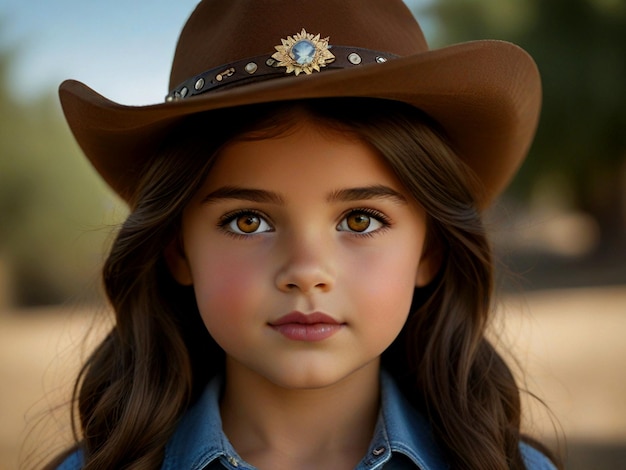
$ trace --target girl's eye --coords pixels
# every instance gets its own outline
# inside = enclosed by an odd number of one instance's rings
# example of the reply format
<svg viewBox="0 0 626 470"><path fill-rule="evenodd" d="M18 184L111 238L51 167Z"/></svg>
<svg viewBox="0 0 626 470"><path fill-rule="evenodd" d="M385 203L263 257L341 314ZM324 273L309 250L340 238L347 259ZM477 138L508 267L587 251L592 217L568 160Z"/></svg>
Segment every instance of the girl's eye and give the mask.
<svg viewBox="0 0 626 470"><path fill-rule="evenodd" d="M227 231L240 235L249 235L273 231L272 226L260 215L255 212L249 211L245 211L225 216L219 225Z"/></svg>
<svg viewBox="0 0 626 470"><path fill-rule="evenodd" d="M360 234L366 234L374 232L389 225L381 214L371 214L367 211L360 210L351 212L338 224L337 229L340 231L354 232Z"/></svg>

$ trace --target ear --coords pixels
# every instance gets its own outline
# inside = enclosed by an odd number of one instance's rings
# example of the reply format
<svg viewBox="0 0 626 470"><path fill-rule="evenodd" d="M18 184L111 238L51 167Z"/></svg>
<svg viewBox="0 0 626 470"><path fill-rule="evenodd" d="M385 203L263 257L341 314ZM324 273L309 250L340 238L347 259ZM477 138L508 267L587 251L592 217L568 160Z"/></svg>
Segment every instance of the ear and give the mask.
<svg viewBox="0 0 626 470"><path fill-rule="evenodd" d="M185 254L181 239L177 235L166 247L163 253L165 261L173 277L180 285L193 285L193 280L190 268Z"/></svg>
<svg viewBox="0 0 626 470"><path fill-rule="evenodd" d="M437 275L441 267L443 256L441 247L437 244L431 244L427 246L422 254L417 270L415 283L416 287L423 287L429 284Z"/></svg>

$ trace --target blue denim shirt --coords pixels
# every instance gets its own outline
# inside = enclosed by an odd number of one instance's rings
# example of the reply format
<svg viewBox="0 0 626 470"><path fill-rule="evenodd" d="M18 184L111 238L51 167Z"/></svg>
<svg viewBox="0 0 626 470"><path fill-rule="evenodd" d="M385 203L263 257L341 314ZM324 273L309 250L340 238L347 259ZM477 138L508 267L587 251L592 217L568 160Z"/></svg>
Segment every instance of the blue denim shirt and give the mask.
<svg viewBox="0 0 626 470"><path fill-rule="evenodd" d="M391 377L384 372L381 376L381 407L373 438L366 454L355 470L398 470L402 469L439 470L450 468L446 462L445 455L436 444L428 421L411 406L399 390ZM166 447L162 470L208 470L212 469L251 470L255 468L243 460L232 446L222 430L219 403L221 384L220 379L214 379L209 384L200 399L182 418L175 432ZM543 454L523 442L520 446L528 470L554 470L554 466ZM57 470L77 470L81 468L82 455L78 452L70 456Z"/></svg>

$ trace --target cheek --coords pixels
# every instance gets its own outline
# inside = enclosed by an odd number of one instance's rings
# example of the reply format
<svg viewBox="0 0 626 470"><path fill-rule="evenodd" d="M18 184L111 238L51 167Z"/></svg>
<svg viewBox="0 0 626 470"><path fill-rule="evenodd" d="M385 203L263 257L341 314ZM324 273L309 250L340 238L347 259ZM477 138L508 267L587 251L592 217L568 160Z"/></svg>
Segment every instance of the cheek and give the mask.
<svg viewBox="0 0 626 470"><path fill-rule="evenodd" d="M422 232L413 230L402 233L391 242L385 245L384 252L372 253L370 259L362 266L371 266L370 270L362 268L356 272L360 278L359 283L363 286L361 307L369 312L371 322L383 342L389 342L394 340L406 322L415 290L416 278L423 247L422 239L414 234Z"/></svg>
<svg viewBox="0 0 626 470"><path fill-rule="evenodd" d="M370 272L363 284L367 283L369 293L369 301L377 306L383 321L389 321L407 314L410 306L414 290L414 271L411 269L399 269L397 264L393 264L389 263L389 266L378 266L382 269Z"/></svg>
<svg viewBox="0 0 626 470"><path fill-rule="evenodd" d="M409 312L415 286L415 278L419 259L419 255L416 250L391 250L383 254L373 254L366 259L353 264L352 274L349 281L351 288L352 298L357 300L359 310L368 312L369 320L384 329L398 330L402 328Z"/></svg>
<svg viewBox="0 0 626 470"><path fill-rule="evenodd" d="M388 244L384 250L368 253L364 259L357 259L352 261L352 272L359 277L364 288L377 295L388 300L395 294L410 293L411 297L415 286L416 277L421 255L421 245L410 240L405 241L401 239L393 243Z"/></svg>
<svg viewBox="0 0 626 470"><path fill-rule="evenodd" d="M234 255L223 250L215 250L208 256L203 256L203 261L194 263L192 267L195 294L199 309L208 327L216 322L220 323L227 319L229 324L234 325L246 319L250 312L254 312L253 306L262 300L262 287L267 277L267 267L262 260L244 254Z"/></svg>

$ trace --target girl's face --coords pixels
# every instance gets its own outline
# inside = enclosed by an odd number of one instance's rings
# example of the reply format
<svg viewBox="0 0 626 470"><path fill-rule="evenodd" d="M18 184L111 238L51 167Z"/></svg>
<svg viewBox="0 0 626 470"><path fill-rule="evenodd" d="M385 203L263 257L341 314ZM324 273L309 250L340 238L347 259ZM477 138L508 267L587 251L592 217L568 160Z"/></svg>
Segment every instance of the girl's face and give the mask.
<svg viewBox="0 0 626 470"><path fill-rule="evenodd" d="M288 133L275 138L231 142L222 151L202 188L184 211L180 244L173 243L165 254L174 277L182 284L193 284L199 311L208 330L227 355L227 368L241 368L286 388L318 388L337 383L366 366L377 372L381 353L396 339L407 318L415 286L427 283L434 273L423 252L426 229L425 214L403 188L381 157L370 147L352 136L323 129L307 118Z"/></svg>

